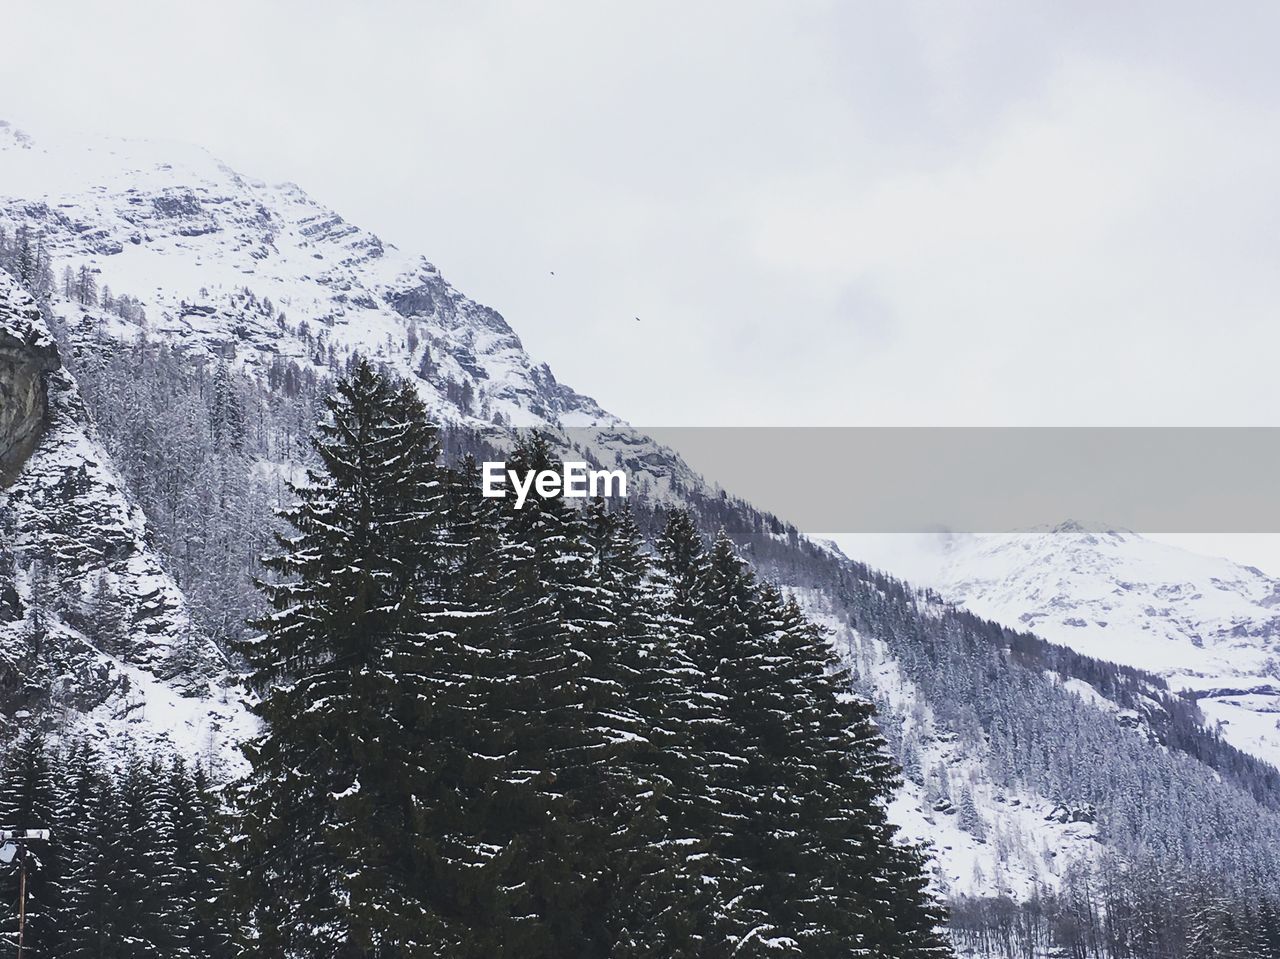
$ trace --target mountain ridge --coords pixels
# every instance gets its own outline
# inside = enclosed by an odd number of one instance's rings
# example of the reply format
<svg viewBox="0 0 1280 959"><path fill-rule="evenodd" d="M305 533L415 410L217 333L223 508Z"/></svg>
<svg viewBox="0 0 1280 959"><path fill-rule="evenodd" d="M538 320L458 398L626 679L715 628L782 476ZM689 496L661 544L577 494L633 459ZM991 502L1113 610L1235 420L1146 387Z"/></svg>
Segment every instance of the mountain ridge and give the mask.
<svg viewBox="0 0 1280 959"><path fill-rule="evenodd" d="M806 597L806 607L829 627L838 651L855 670L859 692L876 701L907 779L893 810L911 837L936 842L939 883L958 895L1008 896L1021 903L1066 887L1074 868L1094 869L1132 841L1135 824L1101 801L1108 784L1063 763L1021 755L998 724L1004 711L1040 708L1050 698L1056 716L1154 763L1184 747L1162 737L1163 706L1155 697L1131 718L1115 708L1106 681L1128 682L1139 696L1146 679L1119 676L1103 665L1045 667L1057 652L955 613L947 604L814 545L785 524L705 485L675 455L633 433L594 401L557 382L546 365L532 361L502 316L455 291L426 260L402 254L290 188L264 193L204 154L190 174L153 144L109 160L115 180L65 193L38 183L42 145L9 132L10 146L0 150L0 223L68 270L43 303L83 384L63 370L50 382L69 384L56 398L72 433L48 432L19 479L24 489L58 489L60 456L80 455L117 533L174 583L176 610L198 583L173 581L181 544L163 542L122 477L125 466L143 478L156 470L156 450L188 441L191 423L216 456L177 474L183 482L205 481L204 467L246 469L239 479L278 499L307 462L300 438L314 409L297 401L299 379L316 391L357 353L412 381L440 423L478 432L530 425L566 434L585 426L598 428L596 458L621 457L653 479L633 507L648 524L673 497L693 505L708 531L725 524L761 571ZM226 673L212 650L213 679L198 678L186 691L164 678L169 658L162 642L153 651L156 671L130 679L134 688L154 680L147 716L172 712L178 729L154 731L185 751L205 751L199 740L213 733L229 771L244 731ZM238 422L249 433L272 404L298 428L288 443L250 438L243 450L226 450L209 438L209 414L230 395L239 403ZM1225 770L1173 765L1165 773L1185 776L1190 795L1268 815ZM12 496L0 510L20 513L29 528L13 577L29 609L31 541L60 535L51 523L41 532ZM91 607L103 565L84 566L72 620ZM147 727L126 697L111 697L115 730ZM990 704L965 685L969 672L994 673L1003 685ZM33 196L6 195L15 154ZM147 375L167 388L180 376L181 390L132 392ZM64 618L56 626L83 647L86 633ZM141 413L149 420L137 437L122 437ZM96 405L94 416L75 406L82 391ZM139 668L108 655L98 666ZM112 463L106 443L134 461ZM206 501L238 500L237 486ZM93 169L63 162L92 180ZM178 629L168 647L192 635ZM995 742L1014 758L992 755ZM148 590L126 584L136 600Z"/></svg>
<svg viewBox="0 0 1280 959"><path fill-rule="evenodd" d="M1280 764L1280 695L1280 581L1251 566L1197 554L1126 531L1077 524L1027 533L950 537L943 546L936 586L943 596L987 618L1031 631L1081 653L1148 670L1166 679L1171 687L1195 698L1211 723L1221 723L1223 735L1237 746L1275 765Z"/></svg>

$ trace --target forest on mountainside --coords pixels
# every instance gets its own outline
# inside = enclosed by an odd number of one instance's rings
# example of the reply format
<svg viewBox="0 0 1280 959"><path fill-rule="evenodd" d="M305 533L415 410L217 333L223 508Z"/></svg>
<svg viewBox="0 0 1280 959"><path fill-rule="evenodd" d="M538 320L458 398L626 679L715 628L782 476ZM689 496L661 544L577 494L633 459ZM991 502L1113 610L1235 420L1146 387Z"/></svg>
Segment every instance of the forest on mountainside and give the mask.
<svg viewBox="0 0 1280 959"><path fill-rule="evenodd" d="M523 509L479 496L475 466L451 469L439 461L439 439L412 387L357 363L326 404L307 481L299 485L259 585L273 609L235 647L247 662L263 733L244 747L252 770L213 803L180 766L129 758L121 769L98 763L80 746L56 753L28 735L5 782L5 820L51 823L60 841L36 853L27 941L33 950L68 956L211 956L225 954L392 957L411 956L941 956L949 954L920 851L899 841L883 810L897 775L865 700L849 697L824 635L776 588L757 579L726 536L707 544L685 512L672 512L652 557L626 511L576 510L557 498L531 500ZM553 465L548 444L534 437L511 460L534 470Z"/></svg>
<svg viewBox="0 0 1280 959"><path fill-rule="evenodd" d="M983 755L994 782L1094 807L1107 852L1102 861L1108 883L1080 875L1028 902L951 897L953 936L1011 957L1051 946L1081 956L1190 957L1204 955L1269 956L1277 877L1277 772L1235 750L1205 728L1193 702L1169 693L1155 676L1093 660L947 607L932 596L816 546L776 519L729 497L684 489L685 524L697 533L704 561L737 568L739 632L720 652L741 649L745 670L759 655L753 634L796 616L770 582L819 590L833 613L863 635L882 640L949 729ZM272 533L297 536L272 510L297 510L289 484L303 468L324 469L308 440L338 379L357 373L358 355L326 355L327 377L283 359L265 369L248 370L231 356L201 359L161 342L122 343L103 336L88 316L108 309L136 314L136 302L65 271L60 289L36 238L0 243L0 266L27 275L42 301L69 296L92 307L83 326L68 330L46 311L97 424L204 628L240 663L254 661L244 620L269 615L271 593L254 588L251 577L284 584L259 557L274 550ZM127 657L128 598L111 595L109 583L89 597L62 595L51 556L35 600ZM752 851L733 843L721 866L768 904L729 898L747 912L721 917L738 936L749 916L761 917L759 942L784 943L812 920L777 885L751 884ZM646 570L646 603L658 605L658 635L690 628L670 618L660 545L674 515L669 506L641 500L632 503L633 548ZM587 885L588 867L530 849L523 865L570 896L565 918L590 914L596 943L622 941L623 919L604 919L598 905L572 901ZM963 805L962 787L912 763L914 734L882 699L878 719L852 717L850 727L868 749L883 735L911 778ZM558 570L499 576L469 599L516 626L531 611L509 605L535 582L554 593ZM559 565L588 571L592 589L599 589L603 528L621 517L599 510L563 518L586 537ZM566 605L559 618L528 620L526 638L596 641L597 609ZM1141 713L1142 729L1127 729L1061 688L1044 671L1085 680L1118 704ZM434 442L450 452L437 466L454 509L462 483L459 456L486 448L482 437L440 428ZM562 794L536 777L501 780L529 816ZM102 794L123 795L132 762L112 762L96 773ZM592 686L601 697L634 675L567 679L558 689L576 696ZM32 675L56 675L58 651L32 635ZM599 821L572 827L556 852L600 843ZM607 811L650 781L639 777L591 798ZM512 517L490 517L515 553L531 548ZM608 746L622 751L635 716L620 712ZM48 765L66 771L79 745L51 747ZM847 685L871 700L877 695L856 661ZM250 792L232 790L209 816L231 815ZM0 597L20 572L0 549ZM439 578L441 615L465 611ZM802 703L764 695L764 717ZM701 624L707 634L732 621L722 609ZM809 836L794 855L813 866L814 838ZM876 774L882 801L894 775L887 765ZM537 758L559 753L559 741L530 746ZM533 929L531 941L552 942L565 931ZM654 685L695 680L680 668ZM987 836L1000 849L1017 845L1017 836ZM579 755L602 745L588 738L571 744ZM531 663L553 679L563 664ZM226 903L245 902L243 889L228 889ZM695 647L706 638L689 631L681 641ZM556 868L578 869L547 880L553 857ZM899 873L909 891L916 866ZM520 773L546 768L521 759ZM347 780L328 792L334 797L353 785ZM348 807L362 800L356 792L342 798ZM583 604L579 584L565 590ZM730 799L755 803L760 792ZM809 650L810 673L821 657Z"/></svg>

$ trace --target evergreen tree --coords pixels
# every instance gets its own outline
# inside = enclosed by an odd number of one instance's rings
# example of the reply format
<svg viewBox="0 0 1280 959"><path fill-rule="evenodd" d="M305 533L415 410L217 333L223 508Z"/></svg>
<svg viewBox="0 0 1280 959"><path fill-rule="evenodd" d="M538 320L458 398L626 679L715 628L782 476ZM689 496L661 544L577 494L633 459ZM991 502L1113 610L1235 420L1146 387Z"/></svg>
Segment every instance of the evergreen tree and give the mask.
<svg viewBox="0 0 1280 959"><path fill-rule="evenodd" d="M730 944L723 920L730 873L706 837L717 814L709 805L708 760L699 745L699 736L716 721L716 703L709 698L707 677L693 664L685 650L687 621L675 616L675 584L697 573L681 564L698 565L701 544L685 513L673 519L664 540L663 573L645 557L639 531L629 512L609 513L598 507L592 514L592 538L595 549L595 578L605 598L608 621L615 624L620 658L630 672L628 683L630 701L642 720L651 748L635 755L637 779L647 784L647 799L634 820L618 866L619 880L614 891L614 957L700 957L726 954Z"/></svg>
<svg viewBox="0 0 1280 959"><path fill-rule="evenodd" d="M499 848L515 844L529 901L526 912L514 913L509 948L528 956L603 955L608 946L610 864L642 799L629 756L648 747L638 717L626 702L625 667L616 659L611 624L606 618L601 591L592 583L592 558L583 517L561 498L531 496L520 510L509 497L504 503L497 584L500 618L495 636L507 666L506 680L497 688L488 726L500 737L485 754L504 756L499 791L508 814ZM520 445L508 462L518 472L547 470L554 466L546 440L535 436Z"/></svg>
<svg viewBox="0 0 1280 959"><path fill-rule="evenodd" d="M780 824L791 845L797 874L789 879L796 927L809 955L844 956L852 945L882 955L917 957L947 955L950 951L938 931L944 917L929 889L923 858L917 849L899 844L884 810L899 779L883 737L874 725L872 704L848 694L849 675L838 667L825 633L805 616L792 596L782 601L775 590L765 588L762 601L774 610L777 664L772 670L776 711L786 714L786 734L765 747L782 767L780 778L795 800Z"/></svg>
<svg viewBox="0 0 1280 959"><path fill-rule="evenodd" d="M212 788L202 767L197 765L189 778L180 759L175 761L172 773L177 812L175 819L176 862L186 866L185 874L179 873L177 901L191 909L187 931L189 953L204 959L230 959L234 954L232 929L240 923L230 895L228 874L235 864L229 862L230 844L227 837L228 817L219 793Z"/></svg>
<svg viewBox="0 0 1280 959"><path fill-rule="evenodd" d="M175 897L175 879L171 795L163 787L158 764L146 764L135 756L129 761L120 778L117 796L117 816L107 824L110 834L110 862L112 897L116 904L116 912L112 920L121 935L113 944L120 954L156 959L181 958L175 927L178 921Z"/></svg>
<svg viewBox="0 0 1280 959"><path fill-rule="evenodd" d="M963 789L958 805L957 822L958 826L980 840L986 840L986 824L978 812L971 790Z"/></svg>
<svg viewBox="0 0 1280 959"><path fill-rule="evenodd" d="M793 864L781 858L770 863L770 857L785 855L774 829L775 802L789 802L786 796L774 797L771 787L777 781L769 767L769 757L761 753L761 740L770 734L763 726L774 719L764 715L770 653L765 640L768 628L754 578L723 530L711 548L693 612L690 655L710 680L710 691L721 700L720 716L705 729L701 746L710 758L711 800L723 817L721 828L708 837L715 849L733 867L737 889L727 901L736 910L730 921L734 954L744 956L801 952L792 929L784 927L776 887L766 877L789 875Z"/></svg>
<svg viewBox="0 0 1280 959"><path fill-rule="evenodd" d="M65 857L59 845L63 840L57 829L61 800L53 778L51 758L42 735L36 731L22 734L13 744L5 759L0 777L0 829L50 829L55 834L51 842L27 842L26 922L23 948L36 956L52 954L58 949L64 929L62 914L65 880ZM19 859L15 858L0 874L0 903L17 904L19 897ZM16 916L6 908L3 929L6 939L16 940Z"/></svg>
<svg viewBox="0 0 1280 959"><path fill-rule="evenodd" d="M421 736L433 746L421 758L422 772L420 837L427 866L422 883L424 894L450 923L451 955L477 957L500 955L529 909L529 893L518 864L519 844L510 827L507 784L503 772L509 765L509 735L498 707L502 686L510 668L510 649L502 640L495 577L503 553L498 513L494 501L481 497L476 463L470 459L446 475L446 506L450 521L442 592L449 604L432 615L436 630L433 642L419 650L417 669L424 694L419 699Z"/></svg>
<svg viewBox="0 0 1280 959"><path fill-rule="evenodd" d="M294 492L299 503L284 514L298 534L279 538L281 553L266 563L282 580L262 586L277 613L262 624L266 634L243 645L266 730L246 750L253 768L239 796L243 820L241 900L254 919L255 948L265 955L392 956L432 947L443 937L436 912L422 907L416 890L421 846L413 841L420 815L413 790L419 745L411 728L414 696L396 667L421 650L424 614L431 610L430 586L445 553L439 534L441 490L436 462L438 445L419 402L359 360L350 378L340 383L315 444L321 463Z"/></svg>
<svg viewBox="0 0 1280 959"><path fill-rule="evenodd" d="M121 894L124 881L118 847L123 816L117 792L110 778L95 766L91 754L85 753L77 761L73 779L77 796L78 836L72 850L72 864L67 893L67 955L72 959L122 959L133 953L129 944L132 932L122 920L128 907Z"/></svg>
<svg viewBox="0 0 1280 959"><path fill-rule="evenodd" d="M230 449L238 452L244 448L246 426L239 398L236 394L230 366L225 356L219 362L214 372L209 403L210 425L215 449Z"/></svg>

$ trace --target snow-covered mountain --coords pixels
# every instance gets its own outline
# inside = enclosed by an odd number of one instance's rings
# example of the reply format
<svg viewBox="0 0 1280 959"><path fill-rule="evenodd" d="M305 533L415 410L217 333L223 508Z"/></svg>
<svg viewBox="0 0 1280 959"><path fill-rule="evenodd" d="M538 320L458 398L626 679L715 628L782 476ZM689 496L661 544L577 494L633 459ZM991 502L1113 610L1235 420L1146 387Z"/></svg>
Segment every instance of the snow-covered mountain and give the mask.
<svg viewBox="0 0 1280 959"><path fill-rule="evenodd" d="M1128 531L1069 522L1050 529L1024 533L951 536L940 540L936 585L942 595L980 615L1028 631L1092 657L1137 667L1164 677L1172 687L1195 697L1209 722L1220 723L1223 736L1239 748L1280 766L1280 582L1249 566L1190 552Z"/></svg>
<svg viewBox="0 0 1280 959"><path fill-rule="evenodd" d="M6 385L0 428L0 446L14 463L14 476L0 486L0 633L0 724L38 710L58 714L62 723L87 727L109 746L125 737L137 742L167 743L222 770L239 762L233 743L255 728L241 701L228 690L226 661L192 623L184 597L149 541L145 518L131 501L83 406L74 377L64 367L31 298L0 272L0 377ZM111 643L94 620L124 610L116 601L128 596L127 635Z"/></svg>
<svg viewBox="0 0 1280 959"><path fill-rule="evenodd" d="M279 355L322 366L329 345L356 350L429 377L439 389L423 391L439 416L522 425L601 426L618 422L591 400L558 383L545 364L534 364L502 316L455 291L423 257L407 254L316 203L294 184L270 185L242 177L203 150L180 144L118 139L35 140L6 123L0 127L0 221L39 232L56 262L90 267L98 286L137 298L147 309L146 333L221 355L233 351L245 364L264 364ZM144 332L139 324L109 319L108 335L131 338Z"/></svg>
<svg viewBox="0 0 1280 959"><path fill-rule="evenodd" d="M166 343L190 365L228 359L248 375L261 377L280 364L324 377L357 352L412 378L435 419L485 432L514 425L551 428L600 459L641 461L652 492L676 477L687 485L695 478L678 457L638 438L593 400L559 383L545 364L534 363L503 316L457 292L425 258L403 252L320 205L293 184L270 185L243 177L201 149L177 143L88 137L35 138L0 120L0 229L10 240L29 235L33 256L54 264L47 306L77 355L100 355L121 344ZM58 603L72 610L55 618L54 627L86 654L58 680L76 702L69 714L109 737L126 730L135 738L166 739L231 764L251 723L243 707L228 697L224 659L193 623L185 596L156 550L147 521L96 432L74 379L28 296L0 272L0 482L14 482L0 497L4 551L21 598L6 629L11 651L26 643L33 612L31 569L55 575ZM95 646L81 612L93 605L95 589L133 611L126 657ZM260 468L289 475L297 464L265 461ZM96 291L88 303L72 291L88 282ZM37 705L11 695L9 712Z"/></svg>
<svg viewBox="0 0 1280 959"><path fill-rule="evenodd" d="M483 430L509 425L595 427L592 454L644 474L651 496L700 490L725 518L732 512L676 455L632 432L594 401L559 383L545 365L533 361L502 316L460 294L423 258L402 252L322 206L292 184L269 185L241 176L200 149L174 144L106 139L37 140L0 124L0 225L10 237L24 227L52 261L57 276L47 308L78 353L89 356L144 341L163 343L185 362L224 360L262 379L282 360L324 376L357 350L412 378L438 419ZM30 299L8 283L0 292L0 479L12 484L0 492L0 575L8 568L12 585L0 581L0 722L18 722L22 712L56 710L62 722L99 730L108 739L122 732L230 762L253 724L236 694L227 665L189 611L192 606L97 429ZM1025 898L1060 886L1074 865L1096 863L1105 851L1104 824L1080 796L1042 775L1036 785L1011 785L993 773L988 738L976 723L910 678L902 637L943 622L948 613L901 589L890 607L867 617L894 617L897 640L850 625L851 609L811 582L839 559L756 515L757 562L774 549L774 574L800 593L882 708L908 775L891 812L909 836L935 843L943 886L955 892ZM992 540L966 558L957 544L948 592L979 611L1073 644L1101 620L1110 630L1121 618L1103 609L1109 573L1092 552L1076 563L1092 575L1077 583L1061 572L1018 579L1030 566ZM1143 584L1196 583L1201 594L1214 586L1201 572L1148 577L1116 567L1115 575L1185 625L1200 608L1200 642L1170 633L1161 642L1198 651L1165 663L1207 689L1240 689L1204 700L1206 711L1229 708L1233 699L1258 696L1267 656L1237 659L1230 634L1246 606L1257 614L1238 639L1245 647L1262 650L1269 636L1261 613L1275 589L1240 572L1218 571L1232 599L1214 607ZM50 662L34 688L14 692L40 604L40 568L66 573L48 622L70 655ZM1080 721L1100 724L1144 749L1152 747L1144 731L1121 726L1115 708L1073 678L1060 683L1079 696ZM131 611L127 634L104 648L88 615L100 601L123 595ZM74 287L86 281L131 305L113 310L80 303ZM1054 635L1050 592L1082 607L1061 614L1086 623ZM895 589L864 579L863 605ZM1007 599L1006 605L976 606L983 594ZM1104 638L1094 653L1120 659ZM276 461L259 466L284 472L297 464ZM1032 622L1019 618L1042 607L1049 612ZM1037 607L1017 604L1028 595L1044 601Z"/></svg>

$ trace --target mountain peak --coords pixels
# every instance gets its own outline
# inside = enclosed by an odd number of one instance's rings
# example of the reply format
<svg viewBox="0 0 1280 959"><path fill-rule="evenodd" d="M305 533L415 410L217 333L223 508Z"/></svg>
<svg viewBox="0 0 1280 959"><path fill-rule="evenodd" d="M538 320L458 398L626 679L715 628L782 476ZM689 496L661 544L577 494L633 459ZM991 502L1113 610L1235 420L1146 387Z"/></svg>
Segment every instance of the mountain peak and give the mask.
<svg viewBox="0 0 1280 959"><path fill-rule="evenodd" d="M202 148L156 141L107 138L29 138L8 126L8 140L25 148L0 151L0 225L12 232L25 225L61 268L89 269L98 287L136 299L147 316L146 325L110 317L104 319L118 340L159 337L213 356L234 355L240 363L262 368L282 358L322 374L356 351L413 378L437 418L483 426L502 424L536 426L618 424L592 400L556 382L544 365L533 361L501 314L458 293L424 257L406 254L314 200L294 183L271 186L242 176Z"/></svg>
<svg viewBox="0 0 1280 959"><path fill-rule="evenodd" d="M960 537L952 541L936 585L942 595L980 615L1034 633L1087 655L1147 670L1164 677L1171 686L1195 696L1209 719L1224 723L1224 735L1237 746L1272 762L1280 762L1280 737L1275 720L1280 700L1274 693L1280 649L1280 582L1251 567L1181 549L1126 530L1068 521L1040 531Z"/></svg>

